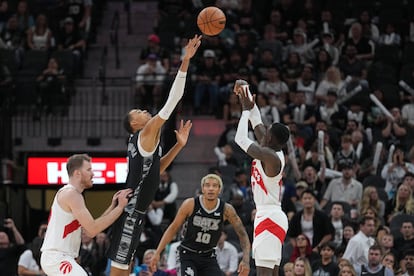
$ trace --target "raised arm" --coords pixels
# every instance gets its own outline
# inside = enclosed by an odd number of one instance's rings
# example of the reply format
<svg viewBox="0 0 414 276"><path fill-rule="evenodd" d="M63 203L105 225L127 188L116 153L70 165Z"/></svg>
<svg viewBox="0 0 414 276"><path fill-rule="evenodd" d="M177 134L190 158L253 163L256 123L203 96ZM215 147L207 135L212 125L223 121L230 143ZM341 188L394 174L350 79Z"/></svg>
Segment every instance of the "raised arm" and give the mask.
<svg viewBox="0 0 414 276"><path fill-rule="evenodd" d="M183 96L187 73L190 61L190 60L195 54L201 43L201 36L195 35L188 43L185 48L185 54L182 61L180 68L178 72L170 90L168 98L165 104L161 109L158 114L151 119L145 126L142 130L140 134L140 142L143 149L148 152L153 152L157 145L159 141L161 130L161 128L165 122L169 118L176 106Z"/></svg>
<svg viewBox="0 0 414 276"><path fill-rule="evenodd" d="M181 119L180 123L180 126L178 130L175 130L177 142L168 152L168 153L163 156L160 161L160 173L164 172L165 170L171 163L181 150L186 144L188 140L189 135L192 125L191 121L186 121L185 125Z"/></svg>
<svg viewBox="0 0 414 276"><path fill-rule="evenodd" d="M179 209L175 218L166 230L163 235L156 250L156 251L151 260L150 267L151 271L155 272L157 268L157 263L159 262L161 253L165 249L166 245L172 241L186 220L191 214L194 208L194 198L190 198L185 200Z"/></svg>
<svg viewBox="0 0 414 276"><path fill-rule="evenodd" d="M243 256L238 268L239 275L248 275L250 270L250 251L251 247L249 239L247 233L243 224L241 220L237 214L233 206L227 203L226 202L224 212L224 219L229 221L233 227L238 236L240 241L240 245L243 253Z"/></svg>
<svg viewBox="0 0 414 276"><path fill-rule="evenodd" d="M266 129L262 121L260 111L254 101L255 98L252 95L249 89L249 86L247 82L243 80L237 80L235 83L233 91L236 95L239 95L239 93L243 93L243 90L247 89L247 94L248 98L252 100L253 104L252 108L250 108L249 120L252 125L255 135L258 141L260 141L265 136L266 130Z"/></svg>
<svg viewBox="0 0 414 276"><path fill-rule="evenodd" d="M25 241L23 237L16 226L13 219L11 218L6 218L4 221L4 227L10 229L13 234L14 240L17 245L24 245L25 243Z"/></svg>
<svg viewBox="0 0 414 276"><path fill-rule="evenodd" d="M280 172L281 166L281 162L277 155L270 148L261 146L253 141L248 137L248 120L252 106L254 105L253 99L250 99L246 87L238 95L243 107L242 115L239 121L235 138L235 142L249 155L253 158L261 160L265 171L267 176L271 177L276 175Z"/></svg>

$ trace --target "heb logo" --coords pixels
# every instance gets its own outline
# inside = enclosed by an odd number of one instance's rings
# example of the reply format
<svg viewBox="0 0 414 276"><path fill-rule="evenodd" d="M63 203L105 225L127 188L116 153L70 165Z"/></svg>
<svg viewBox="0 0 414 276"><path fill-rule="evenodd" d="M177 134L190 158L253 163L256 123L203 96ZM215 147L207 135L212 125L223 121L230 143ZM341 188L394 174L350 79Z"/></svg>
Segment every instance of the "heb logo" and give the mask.
<svg viewBox="0 0 414 276"><path fill-rule="evenodd" d="M31 157L28 161L28 185L51 184L63 184L68 182L68 177L66 167L66 162L67 158L39 158ZM93 182L94 184L117 183L124 183L127 175L127 163L126 158L92 158L92 168L94 175Z"/></svg>

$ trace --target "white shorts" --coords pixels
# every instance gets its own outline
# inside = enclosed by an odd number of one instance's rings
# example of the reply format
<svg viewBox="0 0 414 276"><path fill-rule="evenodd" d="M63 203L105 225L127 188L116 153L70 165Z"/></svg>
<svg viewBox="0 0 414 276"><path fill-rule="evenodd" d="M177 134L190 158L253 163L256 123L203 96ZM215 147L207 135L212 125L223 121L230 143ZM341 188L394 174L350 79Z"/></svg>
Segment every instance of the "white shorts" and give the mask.
<svg viewBox="0 0 414 276"><path fill-rule="evenodd" d="M254 223L254 236L252 248L252 255L255 260L256 266L273 269L276 265L279 266L282 258L282 245L283 245L288 227L288 220L286 214L279 208L274 207L270 208L258 208Z"/></svg>
<svg viewBox="0 0 414 276"><path fill-rule="evenodd" d="M72 256L67 255L63 253L52 251L46 251L41 253L41 266L46 275L51 276L89 276L86 272L76 261Z"/></svg>

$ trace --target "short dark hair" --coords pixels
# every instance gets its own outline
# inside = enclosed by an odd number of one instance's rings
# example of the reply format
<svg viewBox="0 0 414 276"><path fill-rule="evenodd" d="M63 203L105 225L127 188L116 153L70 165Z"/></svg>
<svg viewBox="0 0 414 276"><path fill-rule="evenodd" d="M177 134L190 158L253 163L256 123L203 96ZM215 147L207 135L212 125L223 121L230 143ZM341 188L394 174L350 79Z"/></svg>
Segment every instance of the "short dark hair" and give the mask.
<svg viewBox="0 0 414 276"><path fill-rule="evenodd" d="M343 202L338 201L335 201L331 202L331 210L334 205L338 205L341 206L342 210L345 211L344 205Z"/></svg>
<svg viewBox="0 0 414 276"><path fill-rule="evenodd" d="M375 244L371 246L370 245L369 250L380 251L381 256L383 253L382 247L378 244Z"/></svg>
<svg viewBox="0 0 414 276"><path fill-rule="evenodd" d="M123 120L123 124L124 128L128 133L133 134L133 130L130 124L130 114L128 113L124 116Z"/></svg>
<svg viewBox="0 0 414 276"><path fill-rule="evenodd" d="M86 154L74 154L68 158L66 166L69 177L73 175L74 171L82 167L84 161L90 162L91 161L91 157Z"/></svg>
<svg viewBox="0 0 414 276"><path fill-rule="evenodd" d="M329 248L333 251L335 252L336 247L334 242L330 241L326 242L325 242L320 246L319 247L320 251L321 250L328 247Z"/></svg>
<svg viewBox="0 0 414 276"><path fill-rule="evenodd" d="M312 195L314 199L317 199L317 197L315 193L312 189L305 189L307 190L303 191L300 197L302 199L305 194L309 194Z"/></svg>
<svg viewBox="0 0 414 276"><path fill-rule="evenodd" d="M360 225L365 225L366 221L371 220L373 220L375 223L375 218L374 218L370 216L363 216L359 221L359 225L362 226Z"/></svg>
<svg viewBox="0 0 414 276"><path fill-rule="evenodd" d="M402 221L401 226L401 228L403 224L406 223L410 223L414 228L414 221L409 219L406 219Z"/></svg>
<svg viewBox="0 0 414 276"><path fill-rule="evenodd" d="M286 144L290 136L290 132L287 126L283 124L279 123L273 123L270 130L273 137L274 136L276 138L277 142L279 145L283 145Z"/></svg>
<svg viewBox="0 0 414 276"><path fill-rule="evenodd" d="M403 180L404 182L405 178L409 177L414 178L414 174L410 172L408 172L404 175Z"/></svg>

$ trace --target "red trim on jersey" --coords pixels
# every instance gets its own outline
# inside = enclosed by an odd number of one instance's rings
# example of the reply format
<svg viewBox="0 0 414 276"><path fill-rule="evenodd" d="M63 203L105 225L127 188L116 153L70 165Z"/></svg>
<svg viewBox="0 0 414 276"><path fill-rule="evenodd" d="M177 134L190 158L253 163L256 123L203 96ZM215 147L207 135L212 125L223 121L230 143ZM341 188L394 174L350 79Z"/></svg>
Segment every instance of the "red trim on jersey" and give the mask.
<svg viewBox="0 0 414 276"><path fill-rule="evenodd" d="M75 231L81 226L78 221L79 220L73 220L72 222L66 225L65 225L64 229L63 238L64 238L71 233Z"/></svg>
<svg viewBox="0 0 414 276"><path fill-rule="evenodd" d="M252 183L254 186L254 184L258 184L262 189L265 193L267 196L268 192L266 188L264 183L263 178L260 173L256 166L256 161L253 161L252 164L251 174L254 180Z"/></svg>
<svg viewBox="0 0 414 276"><path fill-rule="evenodd" d="M255 237L259 235L264 231L266 230L273 234L274 235L283 243L286 236L286 233L284 229L270 219L268 218L267 218L261 222L256 226L255 231Z"/></svg>

